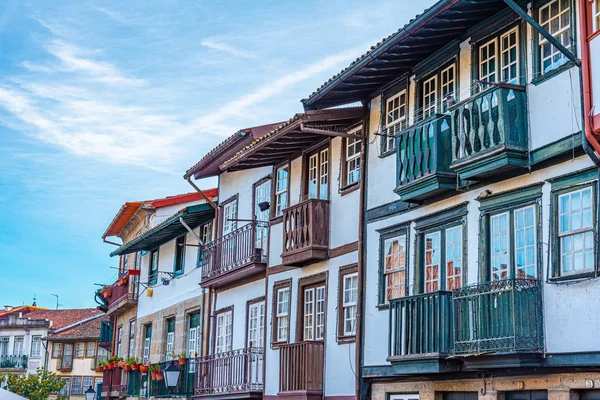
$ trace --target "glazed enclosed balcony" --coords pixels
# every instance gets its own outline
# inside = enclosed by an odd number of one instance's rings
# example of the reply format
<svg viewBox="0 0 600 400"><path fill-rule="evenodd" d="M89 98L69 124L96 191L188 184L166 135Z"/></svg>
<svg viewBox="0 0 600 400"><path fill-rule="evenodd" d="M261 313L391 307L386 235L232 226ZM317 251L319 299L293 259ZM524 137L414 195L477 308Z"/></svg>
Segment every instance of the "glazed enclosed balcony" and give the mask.
<svg viewBox="0 0 600 400"><path fill-rule="evenodd" d="M464 287L453 292L454 320L455 339L454 344L454 354L459 355L475 355L499 353L539 353L543 348L543 314L541 284L538 280L528 279L509 279Z"/></svg>
<svg viewBox="0 0 600 400"><path fill-rule="evenodd" d="M450 166L452 170L459 174L461 179L472 179L476 180L514 169L527 168L528 151L527 106L525 87L505 84L497 84L451 108L452 144L452 161Z"/></svg>
<svg viewBox="0 0 600 400"><path fill-rule="evenodd" d="M264 348L250 347L197 358L195 362L196 371L194 397L216 397L223 398L228 397L239 399L245 398L250 399L262 398L263 388L263 366Z"/></svg>
<svg viewBox="0 0 600 400"><path fill-rule="evenodd" d="M201 287L206 288L217 288L234 283L240 280L261 274L265 274L267 261L268 223L260 221L253 221L203 246L201 250L201 260L202 276Z"/></svg>
<svg viewBox="0 0 600 400"><path fill-rule="evenodd" d="M299 266L327 259L329 256L329 221L330 217L329 204L328 200L312 199L308 199L283 210L283 251L281 256L283 265Z"/></svg>
<svg viewBox="0 0 600 400"><path fill-rule="evenodd" d="M452 156L448 144L451 138L450 116L437 114L402 131L396 139L396 152L397 164L395 193L399 195L401 200L408 202L419 202L456 188L456 175L449 167Z"/></svg>
<svg viewBox="0 0 600 400"><path fill-rule="evenodd" d="M315 341L306 341L297 343L280 345L279 391L277 397L290 397L296 399L316 400L322 398L323 394L323 377L324 349L323 342Z"/></svg>
<svg viewBox="0 0 600 400"><path fill-rule="evenodd" d="M393 363L421 359L430 359L443 358L452 355L452 292L444 291L434 292L391 300L389 306L389 322L390 326L389 345L389 354L388 361Z"/></svg>
<svg viewBox="0 0 600 400"><path fill-rule="evenodd" d="M130 270L119 274L116 282L109 286L107 286L100 290L100 294L107 301L107 308L106 315L113 316L119 315L129 310L137 305L139 290L139 270Z"/></svg>

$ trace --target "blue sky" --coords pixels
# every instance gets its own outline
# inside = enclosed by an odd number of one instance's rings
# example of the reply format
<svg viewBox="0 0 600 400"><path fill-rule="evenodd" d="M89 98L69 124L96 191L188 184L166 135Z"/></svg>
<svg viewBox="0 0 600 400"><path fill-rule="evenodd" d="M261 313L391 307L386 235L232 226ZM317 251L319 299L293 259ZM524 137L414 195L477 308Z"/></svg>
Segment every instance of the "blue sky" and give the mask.
<svg viewBox="0 0 600 400"><path fill-rule="evenodd" d="M40 306L55 307L54 293L65 307L93 307L94 283L111 283L118 261L107 256L114 247L103 243L100 237L123 202L162 197L192 190L182 178L183 173L217 143L240 128L284 120L303 110L299 101L382 38L397 30L434 0L235 1L165 0L92 1L0 0L0 305L30 303L36 295ZM205 181L200 186L211 187L215 181Z"/></svg>

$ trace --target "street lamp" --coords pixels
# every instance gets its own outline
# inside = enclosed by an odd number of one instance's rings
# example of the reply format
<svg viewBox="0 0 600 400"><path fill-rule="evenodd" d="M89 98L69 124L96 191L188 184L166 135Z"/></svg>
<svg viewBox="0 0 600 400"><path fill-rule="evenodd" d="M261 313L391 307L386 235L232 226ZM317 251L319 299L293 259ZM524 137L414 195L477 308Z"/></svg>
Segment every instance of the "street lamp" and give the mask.
<svg viewBox="0 0 600 400"><path fill-rule="evenodd" d="M174 390L178 383L181 372L180 368L174 363L170 363L163 371L165 383L170 393ZM85 400L90 400L89 398Z"/></svg>
<svg viewBox="0 0 600 400"><path fill-rule="evenodd" d="M97 393L93 390L91 386L86 390L85 395L85 399L88 400L95 400L96 394Z"/></svg>

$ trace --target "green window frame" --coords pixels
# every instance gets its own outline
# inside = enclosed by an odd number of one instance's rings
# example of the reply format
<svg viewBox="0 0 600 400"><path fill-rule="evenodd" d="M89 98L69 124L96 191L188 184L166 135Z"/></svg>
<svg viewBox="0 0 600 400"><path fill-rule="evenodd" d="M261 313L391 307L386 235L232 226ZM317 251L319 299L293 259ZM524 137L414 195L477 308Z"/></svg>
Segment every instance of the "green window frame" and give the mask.
<svg viewBox="0 0 600 400"><path fill-rule="evenodd" d="M409 225L398 225L379 230L380 236L379 265L379 307L387 306L390 300L404 297L408 295L409 263Z"/></svg>
<svg viewBox="0 0 600 400"><path fill-rule="evenodd" d="M585 278L598 273L598 187L599 173L597 167L566 175L550 180L552 185L551 196L551 210L552 216L550 225L551 239L551 280L564 280ZM585 223L591 221L590 225Z"/></svg>
<svg viewBox="0 0 600 400"><path fill-rule="evenodd" d="M165 320L165 323L167 327L165 335L165 360L172 360L175 348L175 317L172 317Z"/></svg>
<svg viewBox="0 0 600 400"><path fill-rule="evenodd" d="M211 221L200 226L199 231L199 236L202 241L203 245L202 246L198 246L197 255L196 267L202 267L202 251L203 247L209 245L212 241L212 236L213 222Z"/></svg>
<svg viewBox="0 0 600 400"><path fill-rule="evenodd" d="M521 279L539 279L542 273L542 188L545 183L541 182L508 192L503 192L477 199L480 203L479 268L479 279L480 283L516 278Z"/></svg>
<svg viewBox="0 0 600 400"><path fill-rule="evenodd" d="M174 267L173 271L175 276L179 276L183 274L185 269L185 253L186 245L185 247L186 239L186 234L180 236L175 239L175 248L174 263Z"/></svg>
<svg viewBox="0 0 600 400"><path fill-rule="evenodd" d="M577 30L576 6L573 0L545 0L536 3L534 6L533 15L537 22L550 33L553 34L548 28L556 26L555 21L558 21L558 30L552 35L558 40L570 51L576 54L577 50L576 40L570 41L570 38L577 38ZM561 72L574 66L574 64L569 60L545 39L535 32L532 35L534 51L533 50L534 66L533 71L534 73L532 83L536 84L540 83ZM569 26L565 27L565 20L567 15L569 19Z"/></svg>
<svg viewBox="0 0 600 400"><path fill-rule="evenodd" d="M144 338L143 345L142 350L143 348L142 358L143 364L148 364L150 358L151 352L151 347L152 329L152 325L151 323L144 325Z"/></svg>
<svg viewBox="0 0 600 400"><path fill-rule="evenodd" d="M441 211L415 221L416 241L414 293L419 294L452 290L465 285L467 280L467 203L463 203L455 207Z"/></svg>
<svg viewBox="0 0 600 400"><path fill-rule="evenodd" d="M159 252L158 248L150 251L149 256L148 281L148 285L155 285L158 280L158 272Z"/></svg>

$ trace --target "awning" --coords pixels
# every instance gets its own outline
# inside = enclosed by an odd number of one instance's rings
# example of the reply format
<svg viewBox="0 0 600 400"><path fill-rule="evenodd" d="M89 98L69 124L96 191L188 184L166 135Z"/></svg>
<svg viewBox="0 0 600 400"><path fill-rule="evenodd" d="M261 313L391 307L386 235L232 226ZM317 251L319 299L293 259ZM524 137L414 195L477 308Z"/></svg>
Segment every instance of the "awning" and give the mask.
<svg viewBox="0 0 600 400"><path fill-rule="evenodd" d="M165 221L131 241L125 244L110 254L112 256L118 256L133 253L140 251L149 251L154 249L165 243L166 243L187 232L187 230L178 219L182 218L187 225L193 229L204 223L214 219L214 210L212 206L208 204L199 204L187 207L170 217Z"/></svg>
<svg viewBox="0 0 600 400"><path fill-rule="evenodd" d="M305 110L322 109L364 100L377 89L403 75L411 72L414 67L452 41L461 39L474 26L499 12L507 7L503 0L440 0L399 30L381 41L339 73L326 82L306 99L302 100Z"/></svg>

